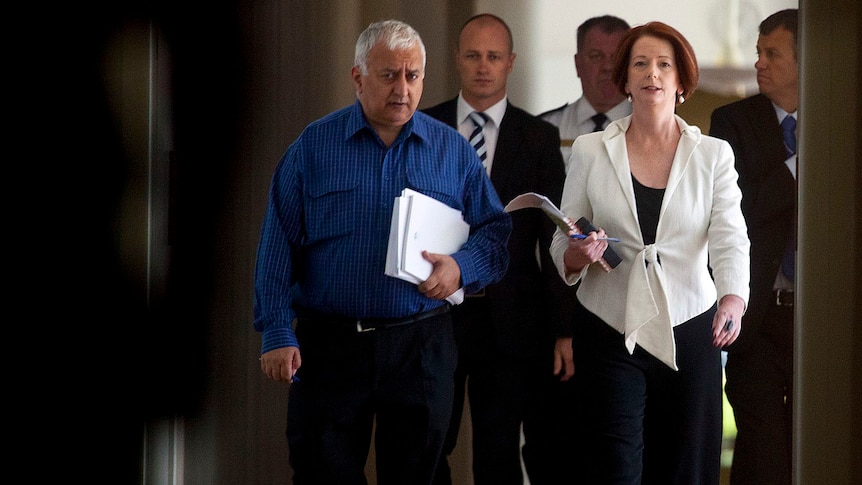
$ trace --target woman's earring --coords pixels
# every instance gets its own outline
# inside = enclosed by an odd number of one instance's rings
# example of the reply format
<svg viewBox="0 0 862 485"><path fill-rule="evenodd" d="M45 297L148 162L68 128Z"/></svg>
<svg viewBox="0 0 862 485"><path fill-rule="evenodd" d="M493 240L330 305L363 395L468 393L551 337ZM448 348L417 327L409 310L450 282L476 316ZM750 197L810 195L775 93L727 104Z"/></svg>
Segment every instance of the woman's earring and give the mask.
<svg viewBox="0 0 862 485"><path fill-rule="evenodd" d="M685 101L684 95L680 94L678 96L678 102L679 104L683 104Z"/></svg>
<svg viewBox="0 0 862 485"><path fill-rule="evenodd" d="M632 102L632 95L629 93L627 96L627 98L628 102Z"/></svg>

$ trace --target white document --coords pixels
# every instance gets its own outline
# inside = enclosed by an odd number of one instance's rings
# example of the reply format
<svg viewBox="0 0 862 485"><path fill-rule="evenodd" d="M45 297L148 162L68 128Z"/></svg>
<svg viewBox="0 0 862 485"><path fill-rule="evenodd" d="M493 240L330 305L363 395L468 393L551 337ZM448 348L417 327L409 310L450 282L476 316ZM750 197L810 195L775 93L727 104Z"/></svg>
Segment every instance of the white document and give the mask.
<svg viewBox="0 0 862 485"><path fill-rule="evenodd" d="M575 235L570 237L581 238L585 237L584 233L572 219L567 216L549 199L543 195L532 192L528 192L517 196L508 203L504 209L506 213L525 208L539 208L550 218L563 233L568 234L571 230ZM603 256L597 263L608 273L620 263L621 259L613 249L609 245ZM619 242L618 238L605 237L607 238L600 238L607 241ZM578 222L585 221L587 226L592 226L587 219L581 218ZM590 229L588 232L596 229Z"/></svg>
<svg viewBox="0 0 862 485"><path fill-rule="evenodd" d="M546 196L532 192L528 192L520 195L511 200L504 208L504 212L511 212L515 210L526 208L541 208L563 232L567 234L569 230L575 230L576 233L581 233L572 220L567 216L551 201Z"/></svg>
<svg viewBox="0 0 862 485"><path fill-rule="evenodd" d="M390 233L385 270L385 275L396 277L418 285L421 281L414 276L402 270L401 266L402 260L404 236L408 212L409 197L397 197L394 202L391 222Z"/></svg>
<svg viewBox="0 0 862 485"><path fill-rule="evenodd" d="M410 189L404 189L401 196L395 199L393 210L385 274L418 284L426 280L433 270L433 265L422 257L422 251L427 251L440 254L451 254L459 250L469 237L469 225L464 221L461 212L435 199ZM465 296L462 288L446 299L453 304L460 304Z"/></svg>

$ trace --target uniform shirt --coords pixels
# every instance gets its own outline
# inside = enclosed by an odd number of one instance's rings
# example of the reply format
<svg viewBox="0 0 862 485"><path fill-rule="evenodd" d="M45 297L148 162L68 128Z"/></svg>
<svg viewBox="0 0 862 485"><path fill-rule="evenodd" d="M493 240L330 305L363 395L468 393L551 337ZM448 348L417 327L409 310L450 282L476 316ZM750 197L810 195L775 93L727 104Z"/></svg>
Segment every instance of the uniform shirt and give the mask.
<svg viewBox="0 0 862 485"><path fill-rule="evenodd" d="M417 111L391 146L387 148L367 122L359 101L309 124L279 161L271 184L269 200L261 232L255 276L254 328L262 333L262 352L298 344L292 328L296 307L354 318L399 318L437 308L445 302L424 297L413 284L384 274L394 200L407 186L461 210L472 231L466 244L452 255L460 266L461 282L468 294L502 278L508 267L507 240L511 230L511 218L504 210L471 145L455 130Z"/></svg>
<svg viewBox="0 0 862 485"><path fill-rule="evenodd" d="M561 139L561 150L564 162L568 168L572 142L580 135L592 132L595 125L591 117L598 113L583 96L576 101L553 110L540 114L539 117L558 127ZM631 114L632 109L630 101L624 100L605 113L609 120L605 122L605 127L611 122Z"/></svg>

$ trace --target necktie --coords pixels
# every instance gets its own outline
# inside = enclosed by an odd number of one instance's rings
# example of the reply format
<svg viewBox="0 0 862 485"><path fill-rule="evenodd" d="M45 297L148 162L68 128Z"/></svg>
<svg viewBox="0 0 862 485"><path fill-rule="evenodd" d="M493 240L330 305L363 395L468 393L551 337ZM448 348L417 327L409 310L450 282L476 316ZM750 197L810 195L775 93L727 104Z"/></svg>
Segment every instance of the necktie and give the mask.
<svg viewBox="0 0 862 485"><path fill-rule="evenodd" d="M603 113L598 113L590 118L596 124L592 132L602 131L604 128L604 124L609 118Z"/></svg>
<svg viewBox="0 0 862 485"><path fill-rule="evenodd" d="M469 116L474 123L475 127L469 138L469 142L476 150L477 154L484 166L487 156L487 148L485 145L485 140L483 134L483 128L485 123L489 120L489 116L484 113L473 111Z"/></svg>
<svg viewBox="0 0 862 485"><path fill-rule="evenodd" d="M796 153L796 136L795 132L796 128L796 119L790 115L788 115L782 120L781 125L783 132L783 137L784 143L788 157Z"/></svg>
<svg viewBox="0 0 862 485"><path fill-rule="evenodd" d="M796 237L796 221L794 216L794 229L791 240L788 244L781 262L781 271L791 282L795 280ZM788 115L781 122L784 143L787 155L789 157L796 153L796 137L795 132L797 121L792 116ZM798 176L798 168L797 170L797 178Z"/></svg>

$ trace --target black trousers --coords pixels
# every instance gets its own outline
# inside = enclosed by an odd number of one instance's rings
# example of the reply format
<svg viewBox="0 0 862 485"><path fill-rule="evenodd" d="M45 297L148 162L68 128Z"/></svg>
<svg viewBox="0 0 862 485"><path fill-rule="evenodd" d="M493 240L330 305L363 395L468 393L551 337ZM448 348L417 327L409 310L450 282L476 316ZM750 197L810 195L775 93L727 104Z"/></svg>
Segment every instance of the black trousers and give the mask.
<svg viewBox="0 0 862 485"><path fill-rule="evenodd" d="M525 472L521 465L522 456L531 485L556 485L569 482L570 474L568 465L574 453L572 434L574 415L571 410L563 414L557 409L571 403L572 383L561 383L553 374L553 338L549 330L536 329L529 342L519 346L521 353L513 355L510 346L499 341L512 336L501 336L489 319L491 303L485 298L472 298L452 310L459 353L455 382L455 397L452 421L435 479L435 485L451 485L452 481L447 459L457 444L466 394L469 398L472 439L472 455L473 485L523 485ZM523 425L524 447L521 446L521 431ZM564 419L552 419L562 415Z"/></svg>
<svg viewBox="0 0 862 485"><path fill-rule="evenodd" d="M726 393L733 410L737 428L730 479L731 485L790 485L792 462L793 306L775 306L770 308L759 330L759 335L743 353L729 352L726 366Z"/></svg>
<svg viewBox="0 0 862 485"><path fill-rule="evenodd" d="M581 477L577 483L643 485L718 485L720 478L720 462L722 431L721 351L712 345L711 323L716 307L674 328L679 371L675 371L639 347L630 355L624 345L624 336L582 307L585 317L578 321L574 342L581 428L579 438L579 461L573 471Z"/></svg>
<svg viewBox="0 0 862 485"><path fill-rule="evenodd" d="M302 354L302 365L297 374L301 381L290 385L287 418L287 435L290 462L296 485L364 485L368 482L364 473L373 431L375 442L377 483L381 485L431 484L452 411L453 381L456 353L450 312L405 325L358 334L355 325L334 325L324 321L299 319L296 330Z"/></svg>
<svg viewBox="0 0 862 485"><path fill-rule="evenodd" d="M533 391L531 398L530 413L523 423L525 439L522 454L530 485L577 485L581 483L573 480L571 463L577 452L575 440L579 433L575 408L578 399L576 383L577 374L567 381L560 381L558 376L552 375L553 363L549 362L544 371L534 378L541 387ZM552 355L552 345L548 355Z"/></svg>

